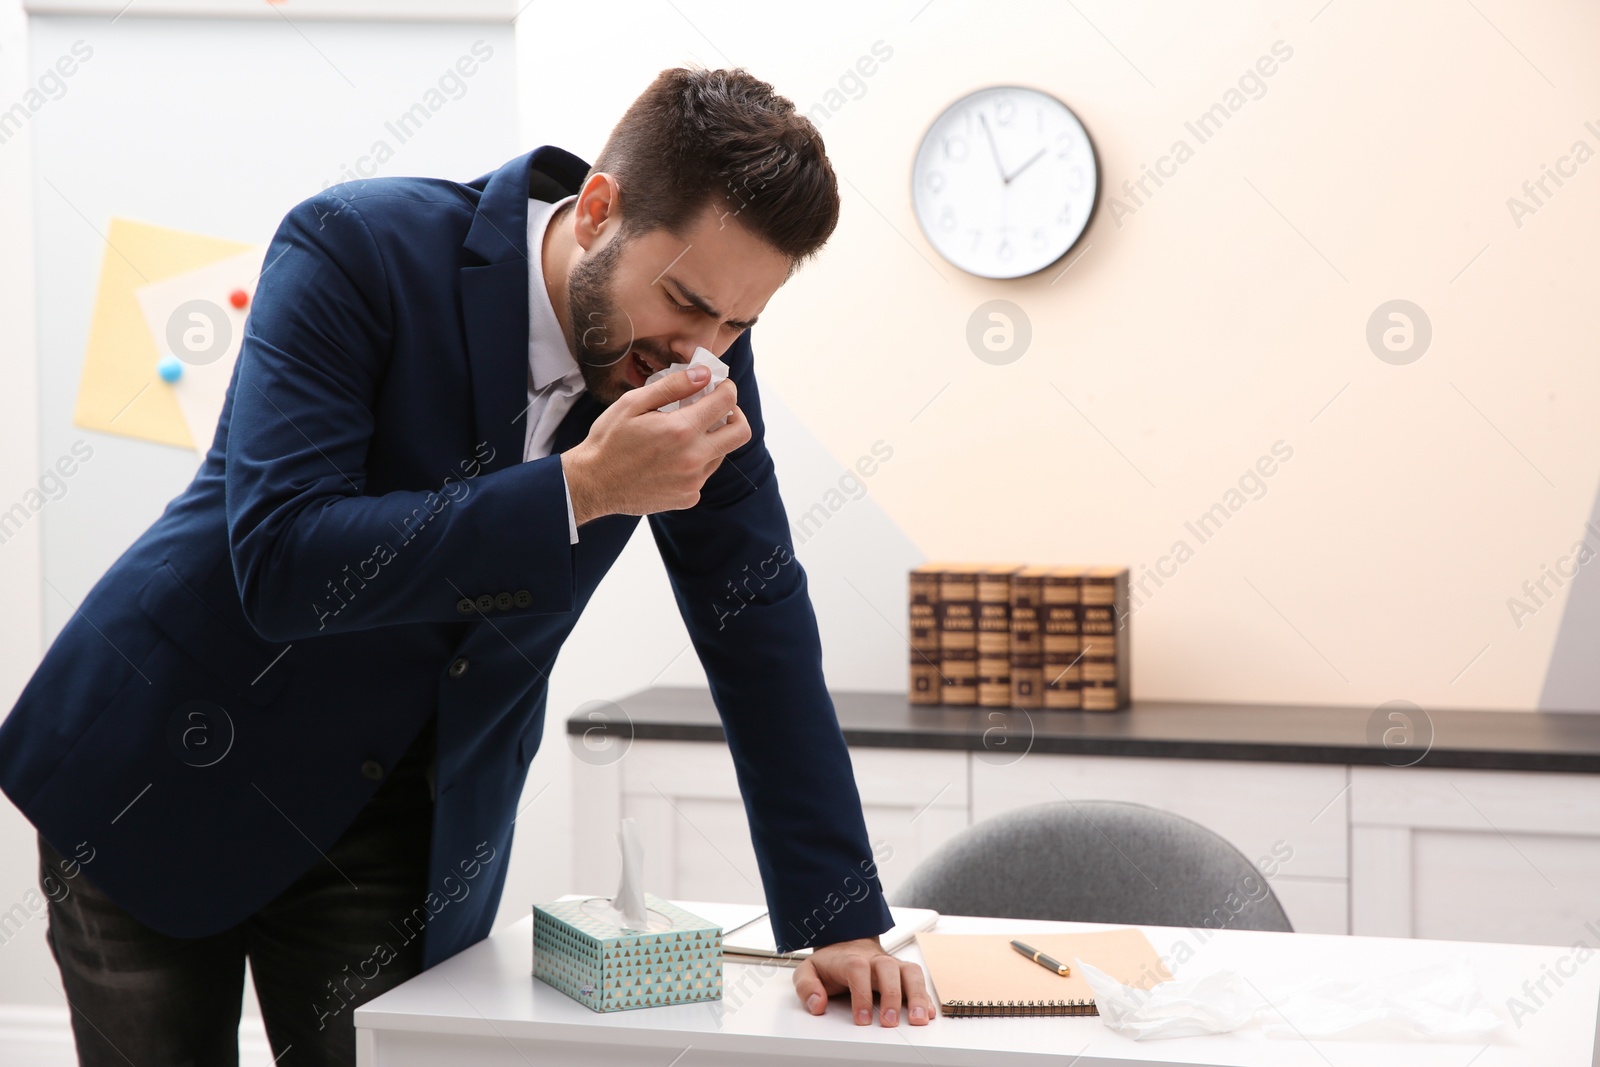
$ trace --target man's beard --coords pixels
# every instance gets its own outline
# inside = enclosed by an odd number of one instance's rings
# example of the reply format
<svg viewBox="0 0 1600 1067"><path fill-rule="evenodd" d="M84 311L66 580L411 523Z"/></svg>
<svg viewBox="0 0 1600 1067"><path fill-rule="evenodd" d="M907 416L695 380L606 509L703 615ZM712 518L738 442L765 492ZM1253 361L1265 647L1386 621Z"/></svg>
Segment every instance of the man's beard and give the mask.
<svg viewBox="0 0 1600 1067"><path fill-rule="evenodd" d="M654 352L647 344L636 343L631 320L612 300L611 283L627 237L619 233L601 249L580 261L569 274L567 301L572 353L579 366L589 392L603 404L610 404L629 388L624 377L624 360L631 360L635 348Z"/></svg>

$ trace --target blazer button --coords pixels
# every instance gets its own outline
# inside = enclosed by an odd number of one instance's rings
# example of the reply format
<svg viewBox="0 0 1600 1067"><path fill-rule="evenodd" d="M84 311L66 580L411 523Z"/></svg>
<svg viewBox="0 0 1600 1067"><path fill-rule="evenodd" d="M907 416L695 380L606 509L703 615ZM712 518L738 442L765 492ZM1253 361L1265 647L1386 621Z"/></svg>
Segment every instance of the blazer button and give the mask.
<svg viewBox="0 0 1600 1067"><path fill-rule="evenodd" d="M493 609L495 605L495 598L491 595L485 594L477 597L476 604L480 611L487 612Z"/></svg>
<svg viewBox="0 0 1600 1067"><path fill-rule="evenodd" d="M532 597L528 590L519 590L514 594L513 601L514 605L519 608L526 608L530 606L532 602Z"/></svg>
<svg viewBox="0 0 1600 1067"><path fill-rule="evenodd" d="M364 776L372 780L381 780L384 774L384 770L381 764L374 760L365 760L361 766L361 771Z"/></svg>
<svg viewBox="0 0 1600 1067"><path fill-rule="evenodd" d="M453 679L458 678L464 674L468 668L468 660L464 658L458 658L449 665L448 672L449 677Z"/></svg>
<svg viewBox="0 0 1600 1067"><path fill-rule="evenodd" d="M459 599L456 606L459 613L464 614L472 614L474 610L474 602L469 598L464 597Z"/></svg>
<svg viewBox="0 0 1600 1067"><path fill-rule="evenodd" d="M496 608L503 611L508 610L513 606L513 598L511 594L506 592L502 592L496 596L495 601Z"/></svg>

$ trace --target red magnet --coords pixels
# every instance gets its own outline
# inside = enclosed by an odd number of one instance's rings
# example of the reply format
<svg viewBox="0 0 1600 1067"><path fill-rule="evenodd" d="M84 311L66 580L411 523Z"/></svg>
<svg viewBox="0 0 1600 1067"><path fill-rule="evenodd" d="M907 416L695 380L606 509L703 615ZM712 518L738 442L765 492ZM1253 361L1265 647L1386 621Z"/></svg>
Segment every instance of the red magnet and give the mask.
<svg viewBox="0 0 1600 1067"><path fill-rule="evenodd" d="M249 296L244 289L234 289L229 296L229 300L232 306L237 309L241 309L245 307L249 300Z"/></svg>

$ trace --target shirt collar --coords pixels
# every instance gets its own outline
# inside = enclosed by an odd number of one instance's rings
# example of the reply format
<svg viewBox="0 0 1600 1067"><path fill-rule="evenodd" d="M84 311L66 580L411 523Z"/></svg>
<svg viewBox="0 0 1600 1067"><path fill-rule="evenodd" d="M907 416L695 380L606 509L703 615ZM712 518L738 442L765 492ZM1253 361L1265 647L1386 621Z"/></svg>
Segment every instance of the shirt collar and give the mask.
<svg viewBox="0 0 1600 1067"><path fill-rule="evenodd" d="M544 279L542 265L543 239L549 223L558 209L577 197L569 196L554 202L529 199L528 242L530 323L529 336L530 378L532 389L541 391L557 380L565 382L559 392L567 394L580 391L584 386L581 370L571 353L552 305Z"/></svg>

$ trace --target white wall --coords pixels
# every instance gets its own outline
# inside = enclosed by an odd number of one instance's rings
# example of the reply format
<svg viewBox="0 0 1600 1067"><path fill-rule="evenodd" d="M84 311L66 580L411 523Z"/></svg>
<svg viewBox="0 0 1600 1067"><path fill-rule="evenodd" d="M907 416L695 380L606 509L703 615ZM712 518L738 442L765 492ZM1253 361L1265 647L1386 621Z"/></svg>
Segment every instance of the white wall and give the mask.
<svg viewBox="0 0 1600 1067"><path fill-rule="evenodd" d="M0 269L0 372L7 385L0 392L0 510L10 509L39 479L37 376L35 357L35 309L31 131L25 126L0 145ZM0 546L0 622L0 703L9 708L27 681L42 651L40 525L27 522ZM7 798L0 798L0 912L21 901L35 882L34 830ZM50 962L42 938L42 922L0 944L0 1004L16 1000L43 1002L48 994L35 977ZM0 108L21 99L30 81L25 23L20 0L0 0Z"/></svg>

